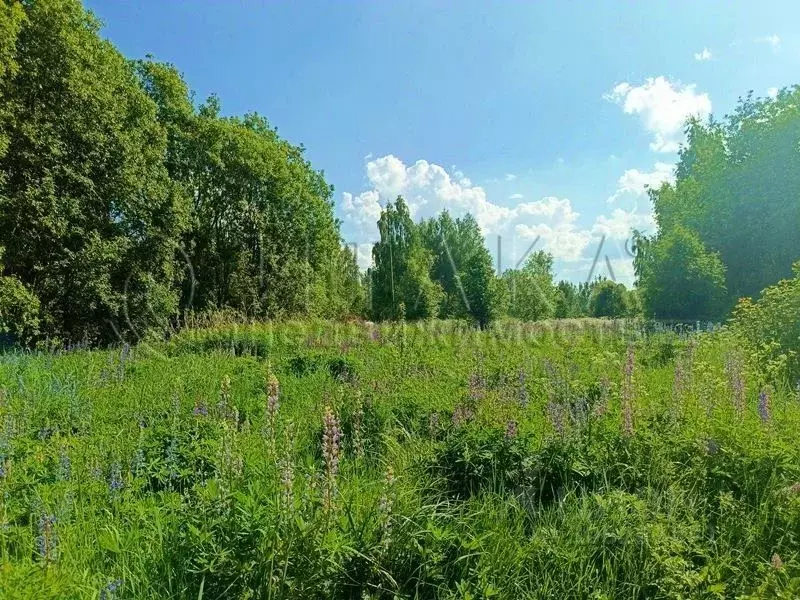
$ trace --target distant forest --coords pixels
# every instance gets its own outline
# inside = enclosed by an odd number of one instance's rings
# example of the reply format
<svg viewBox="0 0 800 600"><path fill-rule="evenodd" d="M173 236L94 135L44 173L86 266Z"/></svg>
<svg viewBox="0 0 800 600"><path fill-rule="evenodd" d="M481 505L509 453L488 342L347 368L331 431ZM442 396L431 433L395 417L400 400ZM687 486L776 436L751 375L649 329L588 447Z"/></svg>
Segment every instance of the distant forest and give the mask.
<svg viewBox="0 0 800 600"><path fill-rule="evenodd" d="M373 266L362 274L352 251L343 243L334 210L333 189L304 157L304 149L285 141L262 115L225 116L215 95L198 103L176 67L149 59L129 60L99 34L100 23L76 0L3 1L0 5L0 334L23 343L42 341L106 343L163 331L188 311L233 310L249 318L276 319L294 317L395 319L458 318L483 326L500 317L528 320L589 316L685 319L725 319L740 297L758 295L761 289L789 276L800 251L800 87L782 90L775 99L745 98L721 121L687 123L687 142L680 153L675 182L651 191L659 232L650 238L636 233L635 290L602 278L582 285L555 281L552 256L542 251L531 254L520 268L497 274L475 218L444 214L415 224L402 197L386 206L378 223L380 240L373 249Z"/></svg>

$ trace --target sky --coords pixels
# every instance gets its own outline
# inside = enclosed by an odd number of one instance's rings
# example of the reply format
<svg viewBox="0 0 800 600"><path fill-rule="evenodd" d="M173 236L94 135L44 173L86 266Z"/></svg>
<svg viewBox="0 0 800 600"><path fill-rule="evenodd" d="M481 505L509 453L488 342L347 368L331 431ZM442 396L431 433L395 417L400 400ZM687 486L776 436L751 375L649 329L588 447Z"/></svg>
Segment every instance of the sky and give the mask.
<svg viewBox="0 0 800 600"><path fill-rule="evenodd" d="M447 209L456 216L471 212L477 219L500 270L514 267L532 250L544 249L554 254L557 277L579 282L600 274L629 284L634 280L628 242L631 230L656 231L646 188L672 179L687 116L722 118L750 90L762 97L800 81L800 28L800 2L787 1L662 1L634 2L506 1L371 1L141 0L134 2L84 0L104 24L101 33L130 58L152 57L178 66L199 102L215 92L226 115L255 111L267 117L285 139L306 146L306 156L335 188L334 198L344 240L357 249L361 266L368 265L381 205L403 194L417 220Z"/></svg>

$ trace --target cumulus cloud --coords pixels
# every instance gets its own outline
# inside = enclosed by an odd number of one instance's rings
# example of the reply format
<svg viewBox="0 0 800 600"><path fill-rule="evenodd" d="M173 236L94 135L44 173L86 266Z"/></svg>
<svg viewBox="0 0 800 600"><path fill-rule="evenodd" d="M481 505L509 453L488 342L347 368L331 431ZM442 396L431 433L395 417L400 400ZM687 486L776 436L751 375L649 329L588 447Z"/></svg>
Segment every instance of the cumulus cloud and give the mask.
<svg viewBox="0 0 800 600"><path fill-rule="evenodd" d="M707 93L698 93L695 84L684 85L679 82L672 82L665 77L660 76L655 78L649 78L641 85L635 86L627 82L618 83L609 93L603 95L605 99L620 105L626 114L639 115L646 129L654 136L649 148L657 152L676 152L684 138L683 130L685 122L689 117L694 116L704 119L710 115L712 108L711 101Z"/></svg>
<svg viewBox="0 0 800 600"><path fill-rule="evenodd" d="M626 197L636 199L645 196L648 189L657 189L664 182L674 182L675 178L673 165L665 162L656 162L652 171L648 172L637 169L627 169L618 180L618 185L616 191L608 199L608 203L614 203Z"/></svg>
<svg viewBox="0 0 800 600"><path fill-rule="evenodd" d="M580 215L569 199L549 196L533 201L524 201L523 194L515 193L508 198L513 201L505 206L491 201L483 187L470 184L464 173L449 171L437 164L422 159L408 165L392 154L368 161L365 166L369 189L358 194L343 192L338 208L348 241L358 242L357 253L360 266L367 267L371 261L371 245L378 237L376 223L380 216L381 207L399 195L404 197L415 220L433 217L445 209L458 218L468 212L475 216L484 236L502 236L504 266L512 266L532 248L550 251L555 258L559 276L571 277L570 269L576 269L576 280L587 275L598 245L606 239L602 257L611 256L611 261L631 261L624 251L624 240L628 239L633 229L652 230L654 223L649 201L640 210L638 203L646 194L647 186L655 186L672 178L672 167L666 163L656 163L652 171L627 170L618 180L618 190L614 194L615 210L582 224ZM623 264L614 270L624 275L617 280L631 281L623 276L631 269ZM494 238L488 246L494 252Z"/></svg>
<svg viewBox="0 0 800 600"><path fill-rule="evenodd" d="M441 166L421 159L408 166L392 154L368 161L366 165L367 179L371 188L357 195L347 192L342 194L339 210L345 224L360 240L377 237L376 223L380 216L381 207L399 195L403 196L414 219L429 218L446 209L456 216L461 216L469 212L474 216L484 235L500 235L531 240L539 239L537 247L552 252L557 259L575 260L592 240L591 230L581 230L578 225L579 213L574 210L569 199L546 197L536 201L520 202L510 207L489 201L484 187L473 185L463 173L450 173ZM522 194L514 194L509 199L522 200Z"/></svg>
<svg viewBox="0 0 800 600"><path fill-rule="evenodd" d="M711 51L707 48L703 48L701 52L694 53L694 57L695 61L701 62L711 60L713 56Z"/></svg>

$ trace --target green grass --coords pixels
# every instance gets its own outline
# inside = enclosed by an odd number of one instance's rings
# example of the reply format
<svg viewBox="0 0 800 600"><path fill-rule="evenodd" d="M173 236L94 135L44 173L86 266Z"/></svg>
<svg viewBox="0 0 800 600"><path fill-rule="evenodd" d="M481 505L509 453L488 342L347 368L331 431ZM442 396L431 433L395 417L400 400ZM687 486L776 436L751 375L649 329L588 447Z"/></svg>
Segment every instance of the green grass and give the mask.
<svg viewBox="0 0 800 600"><path fill-rule="evenodd" d="M217 327L182 332L167 342L122 349L0 356L0 457L0 598L755 598L800 596L800 399L787 383L772 381L744 359L734 371L745 381L745 410L737 411L725 365L743 349L726 331L689 337L647 333L630 323L587 320L503 325L481 333L453 323L381 326L320 323ZM335 413L343 433L338 473L326 472L322 420L327 406ZM279 407L273 421L268 414L265 381L270 368L280 382ZM758 407L760 390L769 390L770 415L764 420ZM635 357L632 375L626 384L625 361L630 347ZM116 591L101 591L112 582L121 583ZM56 517L49 528L41 517Z"/></svg>

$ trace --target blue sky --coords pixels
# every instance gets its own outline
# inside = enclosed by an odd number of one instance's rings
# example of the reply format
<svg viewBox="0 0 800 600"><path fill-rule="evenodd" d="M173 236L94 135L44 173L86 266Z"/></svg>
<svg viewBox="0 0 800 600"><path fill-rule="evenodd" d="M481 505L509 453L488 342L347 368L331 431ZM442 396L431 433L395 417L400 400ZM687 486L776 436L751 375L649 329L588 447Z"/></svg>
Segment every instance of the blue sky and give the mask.
<svg viewBox="0 0 800 600"><path fill-rule="evenodd" d="M749 89L766 96L770 89L800 83L800 28L800 5L793 1L641 2L293 2L141 0L137 2L88 1L86 5L105 22L102 33L131 59L149 54L177 65L200 101L213 92L219 95L226 115L255 111L265 115L286 139L306 145L308 158L336 188L335 198L345 240L358 245L363 263L367 262L379 205L401 192L419 217L429 217L443 208L476 214L493 252L501 235L503 268L511 267L532 243L554 253L559 277L586 280L601 239L605 239L596 273L608 275L608 264L619 281L631 282L631 265L624 248L631 227L652 229L651 209L643 187L669 178L682 137L680 124L687 115L725 115Z"/></svg>

